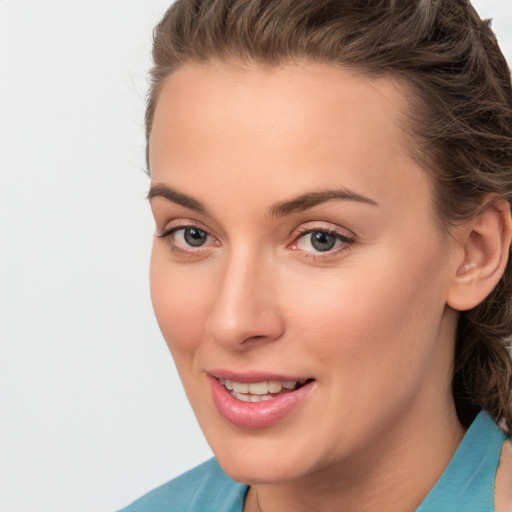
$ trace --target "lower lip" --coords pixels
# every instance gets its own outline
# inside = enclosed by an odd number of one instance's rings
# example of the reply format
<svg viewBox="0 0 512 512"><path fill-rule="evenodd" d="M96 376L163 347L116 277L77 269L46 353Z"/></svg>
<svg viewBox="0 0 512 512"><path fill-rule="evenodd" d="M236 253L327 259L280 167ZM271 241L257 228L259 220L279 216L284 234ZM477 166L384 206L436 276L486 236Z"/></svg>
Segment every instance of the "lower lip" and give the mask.
<svg viewBox="0 0 512 512"><path fill-rule="evenodd" d="M299 389L275 397L267 401L255 402L245 402L234 398L221 383L216 378L210 377L213 400L220 414L228 421L234 425L242 428L255 429L269 427L279 422L291 414L300 404L304 402L312 390L314 385L314 381L308 382Z"/></svg>

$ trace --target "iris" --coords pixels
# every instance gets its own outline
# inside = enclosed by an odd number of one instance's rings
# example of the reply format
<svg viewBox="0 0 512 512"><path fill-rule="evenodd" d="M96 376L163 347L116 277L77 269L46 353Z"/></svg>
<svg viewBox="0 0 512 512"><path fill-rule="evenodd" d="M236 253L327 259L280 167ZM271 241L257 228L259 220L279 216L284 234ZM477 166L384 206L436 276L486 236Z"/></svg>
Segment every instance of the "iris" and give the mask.
<svg viewBox="0 0 512 512"><path fill-rule="evenodd" d="M207 240L207 233L197 228L190 227L184 229L184 233L183 235L185 240L187 244L193 247L199 247L203 245Z"/></svg>
<svg viewBox="0 0 512 512"><path fill-rule="evenodd" d="M321 251L328 251L334 248L336 241L336 237L330 234L323 232L317 231L319 232L312 232L310 240L311 244L316 250Z"/></svg>

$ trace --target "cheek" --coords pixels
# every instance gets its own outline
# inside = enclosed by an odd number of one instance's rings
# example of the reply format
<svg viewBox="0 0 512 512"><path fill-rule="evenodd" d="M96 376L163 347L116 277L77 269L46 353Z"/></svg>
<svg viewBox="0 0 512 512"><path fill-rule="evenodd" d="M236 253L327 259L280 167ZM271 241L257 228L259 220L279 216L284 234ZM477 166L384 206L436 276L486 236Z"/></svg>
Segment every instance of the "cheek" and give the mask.
<svg viewBox="0 0 512 512"><path fill-rule="evenodd" d="M398 260L395 253L383 251L372 259L372 266L363 261L353 267L310 283L303 277L302 289L314 290L314 293L296 294L288 299L295 307L290 309L293 320L289 325L296 324L302 332L297 334L311 347L319 361L328 365L338 364L344 372L365 368L376 372L393 370L399 367L403 369L412 364L419 365L433 349L444 309L444 299L442 281L439 277L439 268L434 255L419 252L416 256L409 251L407 260Z"/></svg>
<svg viewBox="0 0 512 512"><path fill-rule="evenodd" d="M444 309L442 282L433 278L438 270L436 264L427 257L411 262L394 260L382 254L379 265L372 265L371 271L360 272L354 267L346 272L341 272L326 281L316 280L314 294L294 294L295 308L292 322L297 328L294 338L301 341L300 345L314 365L320 386L326 390L327 407L332 413L323 420L325 428L331 430L345 430L354 443L361 441L407 408L420 391L427 393L446 370L437 354L440 346L438 337ZM303 282L305 289L311 289ZM333 454L337 446L332 446Z"/></svg>
<svg viewBox="0 0 512 512"><path fill-rule="evenodd" d="M209 290L207 280L185 268L173 264L168 261L168 256L162 255L160 250L154 248L151 259L150 272L150 278L151 296L155 315L165 340L178 365L179 358L195 351L199 348L208 312Z"/></svg>

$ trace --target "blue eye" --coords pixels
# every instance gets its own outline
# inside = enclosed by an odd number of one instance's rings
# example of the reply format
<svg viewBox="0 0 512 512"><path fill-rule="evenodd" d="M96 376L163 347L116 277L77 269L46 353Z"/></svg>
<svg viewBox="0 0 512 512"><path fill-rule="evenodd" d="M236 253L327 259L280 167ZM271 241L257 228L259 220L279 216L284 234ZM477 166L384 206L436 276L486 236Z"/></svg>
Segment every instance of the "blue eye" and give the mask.
<svg viewBox="0 0 512 512"><path fill-rule="evenodd" d="M207 233L197 228L193 227L178 229L174 233L176 237L180 231L180 236L182 236L185 243L192 247L199 247L203 245L207 242L208 238Z"/></svg>
<svg viewBox="0 0 512 512"><path fill-rule="evenodd" d="M318 232L313 232L309 235L310 239L311 246L318 251L322 252L332 250L335 246L337 241L336 237L330 234L320 231L316 231Z"/></svg>
<svg viewBox="0 0 512 512"><path fill-rule="evenodd" d="M339 233L318 229L313 229L303 233L296 239L295 248L306 253L328 253L344 246L349 246L355 243L353 239Z"/></svg>
<svg viewBox="0 0 512 512"><path fill-rule="evenodd" d="M178 226L167 230L158 235L159 238L167 239L172 249L178 252L194 254L198 249L216 244L216 239L206 231L196 226Z"/></svg>

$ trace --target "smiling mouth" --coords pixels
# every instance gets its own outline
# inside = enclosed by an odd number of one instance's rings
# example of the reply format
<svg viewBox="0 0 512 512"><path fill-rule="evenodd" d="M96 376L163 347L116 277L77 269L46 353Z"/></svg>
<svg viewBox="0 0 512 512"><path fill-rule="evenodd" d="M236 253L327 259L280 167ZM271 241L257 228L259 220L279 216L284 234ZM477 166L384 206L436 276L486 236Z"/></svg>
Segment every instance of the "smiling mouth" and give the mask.
<svg viewBox="0 0 512 512"><path fill-rule="evenodd" d="M254 402L252 403L267 401L277 397L297 390L307 383L314 379L308 379L292 381L267 381L247 383L238 382L223 378L217 379L233 398L245 402Z"/></svg>
<svg viewBox="0 0 512 512"><path fill-rule="evenodd" d="M248 373L239 376L240 380L231 380L238 377L233 374L229 376L223 371L224 375L209 374L213 402L221 416L230 423L238 427L249 429L257 429L270 427L286 418L307 401L316 388L316 379L312 378L291 380L291 376L280 378L276 375L252 375Z"/></svg>

